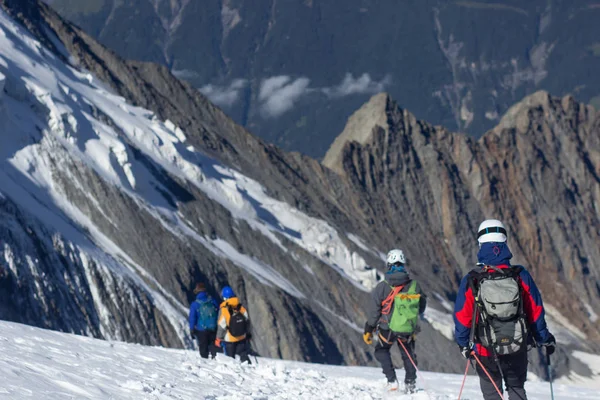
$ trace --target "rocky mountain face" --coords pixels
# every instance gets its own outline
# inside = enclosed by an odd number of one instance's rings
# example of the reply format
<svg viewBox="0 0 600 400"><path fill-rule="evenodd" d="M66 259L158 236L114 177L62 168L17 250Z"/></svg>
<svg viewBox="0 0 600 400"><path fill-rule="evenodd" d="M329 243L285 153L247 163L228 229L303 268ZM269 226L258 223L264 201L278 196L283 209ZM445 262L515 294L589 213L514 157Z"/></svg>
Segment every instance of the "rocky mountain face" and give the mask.
<svg viewBox="0 0 600 400"><path fill-rule="evenodd" d="M477 141L416 120L414 116L402 109L386 94L378 95L351 117L345 130L335 141L324 160L324 164L344 176L358 192L368 193L368 200L361 206L365 214L375 215L383 213L386 221L400 221L406 234L417 239L409 254L421 253L425 257L432 247L419 245L423 240L435 245L437 261L443 265L473 265L475 251L473 229L481 219L487 216L497 216L509 226L511 248L517 260L527 265L554 306L560 304L561 312L580 321L579 327L597 338L597 324L593 312L598 306L598 267L593 260L597 257L600 174L599 132L600 114L594 107L578 103L572 97L554 98L545 92L537 92L511 108L496 127ZM567 293L576 293L580 303L569 301Z"/></svg>
<svg viewBox="0 0 600 400"><path fill-rule="evenodd" d="M353 115L322 163L297 153L288 153L249 134L190 85L173 77L165 66L123 60L43 4L32 1L1 0L0 71L4 88L1 100L0 235L3 248L2 297L1 318L95 336L171 346L189 345L184 318L195 280L205 280L213 294L229 282L249 307L255 328L255 347L263 355L320 362L360 364L374 360L360 335L368 289L381 278L383 251L400 246L408 256L410 270L429 294L430 306L419 342L421 366L425 369L460 372L451 338L451 308L459 280L475 264L477 227L482 218L497 217L506 222L515 259L529 268L540 285L549 309L548 317L561 344L561 370L589 374L570 353L574 349L598 351L600 326L595 311L600 305L599 229L600 117L593 107L538 92L512 107L495 128L478 140L420 121L384 93L376 96Z"/></svg>
<svg viewBox="0 0 600 400"><path fill-rule="evenodd" d="M350 114L375 93L386 91L404 107L413 111L418 118L478 137L497 124L509 107L527 95L542 89L560 96L573 93L582 101L600 105L600 82L596 73L600 65L599 18L600 8L595 0L469 1L426 0L415 2L349 0L339 4L318 0L296 1L259 0L251 3L240 0L208 0L201 3L187 0L86 0L48 0L60 13L124 58L160 63L204 93L237 121L268 141L288 150L300 151L314 157L322 157Z"/></svg>

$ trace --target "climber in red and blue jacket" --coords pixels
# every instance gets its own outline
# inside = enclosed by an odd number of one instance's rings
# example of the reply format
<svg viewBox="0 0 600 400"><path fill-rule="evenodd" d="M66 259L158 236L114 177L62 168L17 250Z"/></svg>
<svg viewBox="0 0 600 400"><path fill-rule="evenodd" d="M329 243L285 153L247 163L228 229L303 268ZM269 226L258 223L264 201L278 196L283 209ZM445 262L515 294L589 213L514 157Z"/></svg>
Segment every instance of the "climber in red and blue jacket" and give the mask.
<svg viewBox="0 0 600 400"><path fill-rule="evenodd" d="M478 267L463 278L459 288L454 308L455 340L459 346L462 355L468 359L473 358L473 351L478 355L482 365L477 364L477 371L480 378L481 389L485 400L498 398L498 394L492 382L484 372L484 368L488 370L498 388L502 391L502 376L504 376L507 389L510 399L526 399L524 384L526 380L528 359L527 354L527 346L523 346L521 350L511 354L502 355L494 354L490 348L484 347L478 337L480 320L480 314L474 313L475 299L472 286L469 282L471 274L492 273L499 271L506 271L512 268L510 261L512 255L507 244L506 230L502 222L495 220L485 220L478 229L479 250L478 255ZM522 267L516 276L516 280L521 288L522 304L524 316L530 337L524 339L546 347L547 354L552 354L555 349L555 338L548 330L545 319L545 313L541 295L531 275ZM471 332L474 314L476 320L476 331L471 344Z"/></svg>

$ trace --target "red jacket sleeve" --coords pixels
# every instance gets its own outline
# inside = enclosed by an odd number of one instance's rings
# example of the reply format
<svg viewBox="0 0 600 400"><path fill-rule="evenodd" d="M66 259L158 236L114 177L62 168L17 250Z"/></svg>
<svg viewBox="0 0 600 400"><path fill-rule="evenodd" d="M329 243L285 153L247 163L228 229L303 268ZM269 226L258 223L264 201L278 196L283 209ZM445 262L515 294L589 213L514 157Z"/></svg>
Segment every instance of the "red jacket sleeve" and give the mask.
<svg viewBox="0 0 600 400"><path fill-rule="evenodd" d="M547 328L545 317L545 311L541 295L531 275L524 268L519 275L521 284L523 291L523 300L524 312L526 315L529 328L537 343L546 343L550 338L550 334Z"/></svg>
<svg viewBox="0 0 600 400"><path fill-rule="evenodd" d="M456 299L454 311L455 333L455 340L459 346L465 347L469 345L469 341L474 307L474 297L471 289L468 284L468 275L462 279Z"/></svg>

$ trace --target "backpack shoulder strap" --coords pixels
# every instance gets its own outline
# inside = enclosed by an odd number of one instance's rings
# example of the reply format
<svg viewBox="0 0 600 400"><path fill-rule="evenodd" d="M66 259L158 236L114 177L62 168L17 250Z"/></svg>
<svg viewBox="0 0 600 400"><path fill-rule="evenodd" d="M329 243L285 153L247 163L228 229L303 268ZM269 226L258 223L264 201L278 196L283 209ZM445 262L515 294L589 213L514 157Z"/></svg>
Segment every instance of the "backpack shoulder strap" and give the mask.
<svg viewBox="0 0 600 400"><path fill-rule="evenodd" d="M486 273L484 268L483 266L480 268L475 268L469 271L467 274L468 279L474 279L476 280L482 276Z"/></svg>
<svg viewBox="0 0 600 400"><path fill-rule="evenodd" d="M417 286L417 282L416 280L412 280L408 290L409 295L410 294L415 294L416 292Z"/></svg>
<svg viewBox="0 0 600 400"><path fill-rule="evenodd" d="M242 305L243 304L239 303L236 305L227 305L229 313L232 314L235 312L240 312L241 308L242 310Z"/></svg>
<svg viewBox="0 0 600 400"><path fill-rule="evenodd" d="M229 326L230 320L233 315L233 309L231 305L227 304L224 308L224 311L226 311L225 316L226 325Z"/></svg>
<svg viewBox="0 0 600 400"><path fill-rule="evenodd" d="M468 274L468 282L472 289L478 288L478 284L483 280L488 279L493 279L498 277L498 275L493 275L496 273L502 276L511 276L515 273L516 267L511 267L507 269L499 268L494 266L484 265L481 270L471 270ZM521 268L523 267L517 266Z"/></svg>
<svg viewBox="0 0 600 400"><path fill-rule="evenodd" d="M480 279L483 275L483 271L471 270L467 275L467 286L471 288L474 295L478 292L477 291Z"/></svg>
<svg viewBox="0 0 600 400"><path fill-rule="evenodd" d="M472 269L467 275L467 284L471 289L475 302L474 312L476 313L480 305L479 296L480 283L485 279L489 278L489 274L486 270L482 270Z"/></svg>
<svg viewBox="0 0 600 400"><path fill-rule="evenodd" d="M520 265L516 265L511 267L511 270L515 277L518 277L523 270L526 269L522 266Z"/></svg>

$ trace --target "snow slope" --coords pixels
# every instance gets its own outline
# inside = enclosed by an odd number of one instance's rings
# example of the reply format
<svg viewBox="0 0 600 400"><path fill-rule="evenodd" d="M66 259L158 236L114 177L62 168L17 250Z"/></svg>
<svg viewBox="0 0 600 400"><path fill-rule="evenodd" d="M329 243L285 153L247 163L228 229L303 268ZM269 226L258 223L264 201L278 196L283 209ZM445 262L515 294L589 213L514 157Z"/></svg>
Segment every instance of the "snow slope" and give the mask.
<svg viewBox="0 0 600 400"><path fill-rule="evenodd" d="M0 368L5 379L0 380L0 397L15 398L72 399L230 399L373 399L389 398L404 399L456 399L462 379L459 375L424 373L419 385L431 388L428 392L411 396L407 395L384 396L381 390L382 375L379 369L362 367L338 367L258 358L258 364L246 366L220 355L216 360L202 360L195 351L167 349L100 340L45 330L8 322L0 322ZM598 399L598 390L555 384L556 399ZM549 387L547 383L533 382L526 385L530 400L549 399ZM477 377L469 376L462 399L480 399Z"/></svg>
<svg viewBox="0 0 600 400"><path fill-rule="evenodd" d="M0 87L6 83L10 96L18 101L6 101L0 128L3 137L0 143L5 150L0 152L0 162L18 170L35 185L52 196L54 202L74 220L76 210L69 210L69 200L59 192L47 165L42 164L43 154L60 148L66 151L65 157L79 161L90 167L105 180L112 183L140 203L153 211L163 224L175 225L172 229L182 230L174 209L165 200L163 194L169 192L134 155L134 149L140 151L165 171L192 184L229 210L236 218L245 220L257 231L282 247L279 236L287 238L337 270L361 288L368 289L376 283L376 271L365 269L365 260L346 245L341 233L324 221L313 218L282 202L270 197L259 183L204 155L187 144L185 132L171 122L158 120L152 112L126 103L124 99L113 94L91 75L68 66L49 52L21 27L0 10ZM268 281L295 295L296 291L278 277L271 278L270 271L259 271L265 264L257 261L248 271L262 281ZM228 244L217 242L208 245L216 252ZM231 261L240 261L235 255Z"/></svg>

